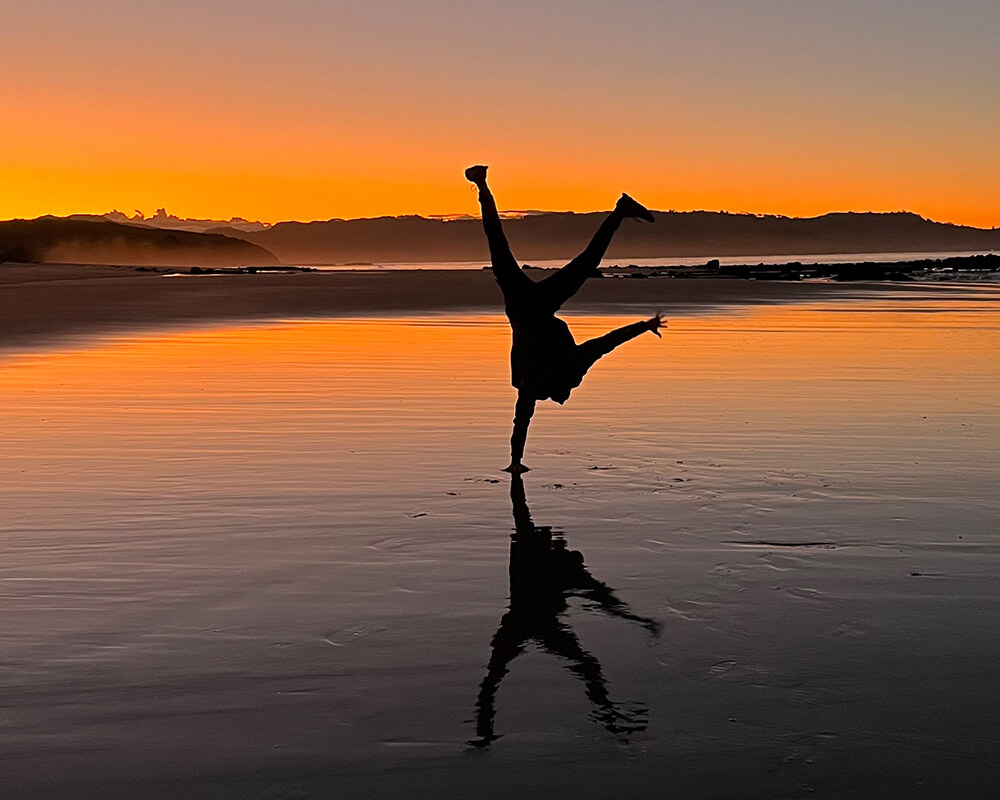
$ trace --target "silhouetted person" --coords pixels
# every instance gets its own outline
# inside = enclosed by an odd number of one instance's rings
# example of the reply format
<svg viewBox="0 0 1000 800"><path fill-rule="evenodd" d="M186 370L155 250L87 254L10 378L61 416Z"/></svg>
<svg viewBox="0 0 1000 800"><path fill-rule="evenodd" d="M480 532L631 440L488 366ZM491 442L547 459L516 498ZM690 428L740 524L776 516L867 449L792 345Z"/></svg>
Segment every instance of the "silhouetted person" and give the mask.
<svg viewBox="0 0 1000 800"><path fill-rule="evenodd" d="M535 526L530 515L521 474L513 473L510 490L515 528L511 540L509 566L510 586L509 606L491 642L491 654L486 675L481 685L476 705L476 738L471 744L482 747L499 738L494 732L495 700L501 681L508 672L510 663L531 643L567 662L566 668L585 684L586 695L594 706L593 717L612 734L628 734L646 729L646 708L640 704L622 705L611 701L600 663L592 654L583 648L573 631L560 617L567 609L567 599L572 596L581 597L606 614L635 622L657 637L661 626L655 620L634 614L610 587L593 577L587 569L581 553L567 548L564 538L547 526Z"/></svg>
<svg viewBox="0 0 1000 800"><path fill-rule="evenodd" d="M522 459L529 424L537 401L551 399L562 405L596 361L623 343L649 330L659 336L659 328L665 324L659 316L629 325L578 345L565 322L554 315L560 307L577 292L586 280L595 275L614 234L624 219L631 217L653 222L653 216L646 208L624 193L583 252L554 274L536 283L525 274L511 253L493 196L486 183L487 166L468 167L464 175L478 188L484 228L489 244L493 273L503 293L506 313L512 328L511 370L512 384L518 391L511 445L511 462L505 470L514 473L528 471Z"/></svg>

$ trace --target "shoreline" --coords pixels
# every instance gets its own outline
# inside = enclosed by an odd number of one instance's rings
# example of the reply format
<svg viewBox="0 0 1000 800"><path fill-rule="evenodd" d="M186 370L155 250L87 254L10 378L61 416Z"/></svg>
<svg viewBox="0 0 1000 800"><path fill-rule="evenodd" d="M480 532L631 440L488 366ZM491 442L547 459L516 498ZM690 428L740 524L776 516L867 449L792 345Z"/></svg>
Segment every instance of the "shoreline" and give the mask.
<svg viewBox="0 0 1000 800"><path fill-rule="evenodd" d="M403 270L313 271L276 268L271 270L238 268L180 273L164 268L88 265L6 264L0 266L0 347L21 347L47 343L59 338L214 321L349 316L405 316L448 313L502 313L502 298L491 274L484 270ZM602 279L590 281L564 309L566 313L621 313L644 318L659 310L667 316L700 313L713 309L776 303L833 301L902 293L923 296L962 288L980 290L997 284L954 282L897 282L769 280L649 274L653 268L635 268L630 272L606 270Z"/></svg>
<svg viewBox="0 0 1000 800"><path fill-rule="evenodd" d="M610 275L618 273L632 275L642 272L644 277L693 278L705 279L715 277L733 279L795 281L801 280L923 282L955 281L973 282L1000 281L1000 255L993 253L887 261L807 262L796 261L771 263L721 264L718 258L699 265L634 267L613 267L605 271Z"/></svg>

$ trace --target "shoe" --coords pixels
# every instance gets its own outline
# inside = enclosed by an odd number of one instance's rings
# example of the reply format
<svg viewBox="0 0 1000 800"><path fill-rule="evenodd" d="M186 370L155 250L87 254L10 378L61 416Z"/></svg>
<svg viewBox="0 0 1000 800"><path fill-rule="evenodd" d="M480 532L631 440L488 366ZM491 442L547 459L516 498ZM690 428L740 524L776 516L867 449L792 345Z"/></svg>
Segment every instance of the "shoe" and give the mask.
<svg viewBox="0 0 1000 800"><path fill-rule="evenodd" d="M651 222L655 221L653 216L649 210L628 195L623 193L617 203L616 208L623 216L636 218Z"/></svg>
<svg viewBox="0 0 1000 800"><path fill-rule="evenodd" d="M477 185L485 182L486 178L486 174L488 167L484 165L476 165L470 167L465 170L465 177L471 182Z"/></svg>

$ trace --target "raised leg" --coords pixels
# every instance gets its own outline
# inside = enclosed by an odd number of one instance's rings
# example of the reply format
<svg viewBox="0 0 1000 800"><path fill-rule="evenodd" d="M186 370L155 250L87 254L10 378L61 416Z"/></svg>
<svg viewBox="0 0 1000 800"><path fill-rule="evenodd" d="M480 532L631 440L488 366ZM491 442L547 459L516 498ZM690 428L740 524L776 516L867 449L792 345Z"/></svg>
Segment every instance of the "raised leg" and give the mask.
<svg viewBox="0 0 1000 800"><path fill-rule="evenodd" d="M498 737L495 733L494 727L496 695L503 679L508 672L508 664L523 652L526 636L522 626L513 612L508 612L502 619L500 625L491 642L491 653L486 674L480 686L476 704L476 739L470 742L475 747L486 747Z"/></svg>
<svg viewBox="0 0 1000 800"><path fill-rule="evenodd" d="M568 661L566 668L584 683L586 695L594 707L593 716L613 735L626 735L647 729L647 708L641 704L622 705L611 700L601 665L597 658L583 647L571 629L564 623L554 620L550 628L539 638L546 650Z"/></svg>
<svg viewBox="0 0 1000 800"><path fill-rule="evenodd" d="M652 215L647 209L627 195L622 195L611 214L602 222L589 244L582 253L557 272L540 283L546 294L546 298L555 311L578 291L587 279L598 274L598 269L615 233L625 218L632 217L653 221Z"/></svg>
<svg viewBox="0 0 1000 800"><path fill-rule="evenodd" d="M583 252L554 274L540 282L540 286L545 293L547 304L551 305L553 313L557 310L580 289L587 279L598 274L598 268L611 241L623 218L613 211L601 224L591 241Z"/></svg>
<svg viewBox="0 0 1000 800"><path fill-rule="evenodd" d="M482 220L490 251L492 271L505 296L508 300L517 293L519 288L532 281L522 271L511 251L502 226L495 200L486 182L486 166L474 166L466 170L466 177L477 186L482 215Z"/></svg>

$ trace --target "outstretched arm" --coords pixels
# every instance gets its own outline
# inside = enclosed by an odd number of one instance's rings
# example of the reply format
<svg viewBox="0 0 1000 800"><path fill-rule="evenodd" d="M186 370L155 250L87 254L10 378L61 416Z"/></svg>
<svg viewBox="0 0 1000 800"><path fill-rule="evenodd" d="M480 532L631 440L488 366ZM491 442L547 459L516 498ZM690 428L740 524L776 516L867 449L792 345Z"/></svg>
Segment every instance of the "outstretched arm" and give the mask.
<svg viewBox="0 0 1000 800"><path fill-rule="evenodd" d="M591 581L591 587L586 590L583 596L595 603L598 609L606 614L636 623L646 629L653 638L658 638L663 627L657 620L634 613L628 605L616 596L610 587L594 578L587 572L586 577Z"/></svg>
<svg viewBox="0 0 1000 800"><path fill-rule="evenodd" d="M658 313L650 319L630 324L612 331L602 336L586 341L579 345L579 349L588 368L600 358L607 354L620 345L648 331L654 333L657 337L661 337L659 329L666 326L666 323Z"/></svg>
<svg viewBox="0 0 1000 800"><path fill-rule="evenodd" d="M535 409L535 399L519 393L515 408L514 426L511 438L511 462L504 470L515 474L526 472L530 469L522 463L528 428Z"/></svg>

